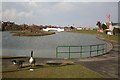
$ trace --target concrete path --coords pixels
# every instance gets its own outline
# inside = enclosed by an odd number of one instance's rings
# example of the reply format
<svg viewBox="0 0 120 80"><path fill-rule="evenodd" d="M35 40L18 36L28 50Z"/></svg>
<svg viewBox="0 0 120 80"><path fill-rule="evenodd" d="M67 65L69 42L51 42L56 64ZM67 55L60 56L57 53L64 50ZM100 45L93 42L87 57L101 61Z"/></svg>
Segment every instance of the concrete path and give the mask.
<svg viewBox="0 0 120 80"><path fill-rule="evenodd" d="M118 70L119 66L118 66L120 63L119 61L118 63L118 57L120 52L119 48L120 50L120 44L116 43L117 42L110 41L113 45L113 49L111 51L104 55L96 57L91 58L79 59L75 61L75 62L80 64L90 69L92 69L92 70L97 72L103 75L105 75L105 77L110 78L118 78Z"/></svg>

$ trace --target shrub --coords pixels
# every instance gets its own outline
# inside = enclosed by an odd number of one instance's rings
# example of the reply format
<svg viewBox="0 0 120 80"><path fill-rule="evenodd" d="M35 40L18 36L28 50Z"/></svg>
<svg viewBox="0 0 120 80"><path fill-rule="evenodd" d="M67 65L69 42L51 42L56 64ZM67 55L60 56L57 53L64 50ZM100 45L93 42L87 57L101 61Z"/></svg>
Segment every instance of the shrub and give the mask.
<svg viewBox="0 0 120 80"><path fill-rule="evenodd" d="M113 35L120 35L120 29L118 28L114 28L113 31Z"/></svg>

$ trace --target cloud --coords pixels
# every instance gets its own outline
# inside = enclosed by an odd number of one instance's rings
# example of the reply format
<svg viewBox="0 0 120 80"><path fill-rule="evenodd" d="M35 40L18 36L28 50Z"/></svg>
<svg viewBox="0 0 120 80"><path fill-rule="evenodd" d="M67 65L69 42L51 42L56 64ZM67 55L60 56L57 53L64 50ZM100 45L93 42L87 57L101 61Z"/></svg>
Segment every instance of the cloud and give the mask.
<svg viewBox="0 0 120 80"><path fill-rule="evenodd" d="M19 12L15 9L13 8L11 9L6 9L6 10L2 12L2 19L6 21L7 20L11 20L9 21L13 20L12 21L22 18L32 17L33 16L32 12L27 12L23 11Z"/></svg>
<svg viewBox="0 0 120 80"><path fill-rule="evenodd" d="M61 2L52 7L59 9L57 10L66 11L70 11L74 10L76 6L75 7L74 3L70 3L69 1L69 3L65 2Z"/></svg>
<svg viewBox="0 0 120 80"><path fill-rule="evenodd" d="M119 2L119 0L4 0L1 2Z"/></svg>
<svg viewBox="0 0 120 80"><path fill-rule="evenodd" d="M118 8L116 7L117 5L117 3L102 3L96 2L96 3L78 2L8 2L4 2L3 7L3 13L2 11L3 20L7 20L14 21L18 23L22 23L41 24L49 24L65 25L69 25L74 23L74 24L79 26L80 25L94 25L96 21L96 20L101 19L101 21L107 21L105 20L104 20L104 16L109 13L111 14L111 19L116 22L117 18L117 13L116 15Z"/></svg>
<svg viewBox="0 0 120 80"><path fill-rule="evenodd" d="M31 6L37 6L36 2L29 2L27 3Z"/></svg>
<svg viewBox="0 0 120 80"><path fill-rule="evenodd" d="M2 20L2 12L1 14L2 10L2 3L0 3L0 20Z"/></svg>

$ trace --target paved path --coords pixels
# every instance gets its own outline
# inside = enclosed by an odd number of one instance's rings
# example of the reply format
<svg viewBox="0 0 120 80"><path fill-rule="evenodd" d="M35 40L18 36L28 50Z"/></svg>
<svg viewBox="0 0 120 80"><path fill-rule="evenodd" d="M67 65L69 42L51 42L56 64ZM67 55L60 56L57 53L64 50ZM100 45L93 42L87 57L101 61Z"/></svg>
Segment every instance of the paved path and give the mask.
<svg viewBox="0 0 120 80"><path fill-rule="evenodd" d="M118 64L120 64L120 62L118 62L118 57L120 52L119 48L120 50L120 44L116 43L117 42L110 41L113 45L113 49L109 52L107 52L109 53L101 56L91 58L81 59L76 60L76 63L79 63L84 66L97 72L101 74L106 75L106 77L111 78L118 78Z"/></svg>

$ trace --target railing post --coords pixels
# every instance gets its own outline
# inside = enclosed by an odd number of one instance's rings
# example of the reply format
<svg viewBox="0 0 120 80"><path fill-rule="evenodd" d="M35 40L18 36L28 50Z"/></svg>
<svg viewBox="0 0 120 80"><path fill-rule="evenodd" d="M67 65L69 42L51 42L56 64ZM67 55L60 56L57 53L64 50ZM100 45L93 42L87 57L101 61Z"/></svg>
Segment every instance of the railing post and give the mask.
<svg viewBox="0 0 120 80"><path fill-rule="evenodd" d="M58 47L56 47L56 58L58 58Z"/></svg>
<svg viewBox="0 0 120 80"><path fill-rule="evenodd" d="M97 46L97 54L98 56L99 47L99 43Z"/></svg>
<svg viewBox="0 0 120 80"><path fill-rule="evenodd" d="M80 57L82 57L82 46L80 46Z"/></svg>
<svg viewBox="0 0 120 80"><path fill-rule="evenodd" d="M91 57L92 45L90 45L90 57Z"/></svg>
<svg viewBox="0 0 120 80"><path fill-rule="evenodd" d="M105 52L107 52L107 42L105 45Z"/></svg>
<svg viewBox="0 0 120 80"><path fill-rule="evenodd" d="M102 55L104 52L104 43L103 46Z"/></svg>
<svg viewBox="0 0 120 80"><path fill-rule="evenodd" d="M69 47L69 60L70 58L70 45Z"/></svg>

